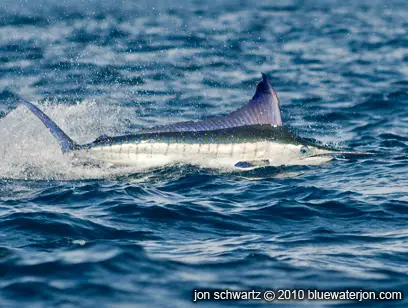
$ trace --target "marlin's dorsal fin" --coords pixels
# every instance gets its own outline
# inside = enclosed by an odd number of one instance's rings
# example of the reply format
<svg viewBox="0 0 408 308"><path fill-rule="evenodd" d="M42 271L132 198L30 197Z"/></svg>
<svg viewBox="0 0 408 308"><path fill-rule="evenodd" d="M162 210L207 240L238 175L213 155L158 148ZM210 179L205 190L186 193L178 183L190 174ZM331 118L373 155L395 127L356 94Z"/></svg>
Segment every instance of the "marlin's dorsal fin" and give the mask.
<svg viewBox="0 0 408 308"><path fill-rule="evenodd" d="M282 121L278 97L275 91L272 87L266 75L262 73L262 80L257 86L256 92L252 99L244 106L233 112L225 116L209 118L201 121L193 122L195 121L181 122L152 128L144 130L146 132L155 132L200 131L208 131L243 126L263 124L277 126L283 126Z"/></svg>
<svg viewBox="0 0 408 308"><path fill-rule="evenodd" d="M256 92L252 99L249 102L249 103L236 111L233 112L226 117L233 117L241 119L246 125L265 124L280 126L283 126L281 115L278 96L273 88L270 83L266 75L262 72L262 80L257 86ZM246 118L249 116L248 121Z"/></svg>

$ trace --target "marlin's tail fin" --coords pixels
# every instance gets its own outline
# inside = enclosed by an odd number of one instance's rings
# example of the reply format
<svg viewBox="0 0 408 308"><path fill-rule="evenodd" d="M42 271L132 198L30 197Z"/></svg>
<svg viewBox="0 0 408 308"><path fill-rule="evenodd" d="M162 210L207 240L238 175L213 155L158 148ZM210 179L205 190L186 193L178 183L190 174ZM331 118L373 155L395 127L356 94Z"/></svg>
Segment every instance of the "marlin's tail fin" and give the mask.
<svg viewBox="0 0 408 308"><path fill-rule="evenodd" d="M60 145L62 152L65 153L79 148L81 147L77 144L58 127L50 118L37 107L29 102L19 97L19 101L27 107L34 115L38 117L49 130L54 137L56 138Z"/></svg>

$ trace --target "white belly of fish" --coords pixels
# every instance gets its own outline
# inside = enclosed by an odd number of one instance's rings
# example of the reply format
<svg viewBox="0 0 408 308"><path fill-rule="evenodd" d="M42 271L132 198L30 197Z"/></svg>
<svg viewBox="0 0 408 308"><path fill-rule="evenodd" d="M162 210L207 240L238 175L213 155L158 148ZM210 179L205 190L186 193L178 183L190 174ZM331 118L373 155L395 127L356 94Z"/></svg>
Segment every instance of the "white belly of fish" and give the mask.
<svg viewBox="0 0 408 308"><path fill-rule="evenodd" d="M98 147L94 147L86 151L92 158L113 164L137 166L143 168L150 168L179 163L197 165L208 168L232 168L237 162L244 161L252 161L268 159L270 151L275 148L276 154L283 153L284 148L282 144L267 142L244 143L230 144L174 144L150 142L144 142L137 144L126 144ZM276 162L280 166L280 162Z"/></svg>

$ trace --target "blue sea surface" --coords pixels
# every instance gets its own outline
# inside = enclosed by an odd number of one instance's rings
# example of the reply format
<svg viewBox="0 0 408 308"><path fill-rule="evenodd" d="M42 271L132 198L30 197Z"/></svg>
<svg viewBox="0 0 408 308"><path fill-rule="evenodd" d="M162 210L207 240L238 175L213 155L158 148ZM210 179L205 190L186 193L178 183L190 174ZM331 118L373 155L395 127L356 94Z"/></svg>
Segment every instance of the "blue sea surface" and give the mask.
<svg viewBox="0 0 408 308"><path fill-rule="evenodd" d="M0 307L191 307L194 289L266 290L290 289L402 291L408 293L408 2L367 0L263 1L163 1L1 0L0 10ZM230 173L180 165L145 171L85 166L62 154L57 143L40 121L18 102L17 94L37 104L78 143L90 142L101 134L118 135L132 133L141 128L226 114L244 105L252 97L262 72L268 75L279 96L284 123L301 135L341 148L379 153L373 157L333 161L319 166L264 168L249 172ZM407 300L397 301L308 301L307 306L362 306L407 307ZM261 306L265 301L201 301L198 306ZM305 306L303 301L285 302L287 306Z"/></svg>

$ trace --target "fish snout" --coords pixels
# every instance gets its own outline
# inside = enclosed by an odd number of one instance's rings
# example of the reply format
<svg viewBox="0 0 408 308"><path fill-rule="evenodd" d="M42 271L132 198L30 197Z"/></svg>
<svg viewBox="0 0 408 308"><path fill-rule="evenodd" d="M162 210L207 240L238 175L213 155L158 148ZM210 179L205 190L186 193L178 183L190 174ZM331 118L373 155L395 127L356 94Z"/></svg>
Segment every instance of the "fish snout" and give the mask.
<svg viewBox="0 0 408 308"><path fill-rule="evenodd" d="M320 149L316 149L315 152L308 156L309 157L331 157L333 158L338 156L349 157L356 157L356 156L360 157L369 156L373 156L377 154L370 152L363 152L343 151L332 150Z"/></svg>

